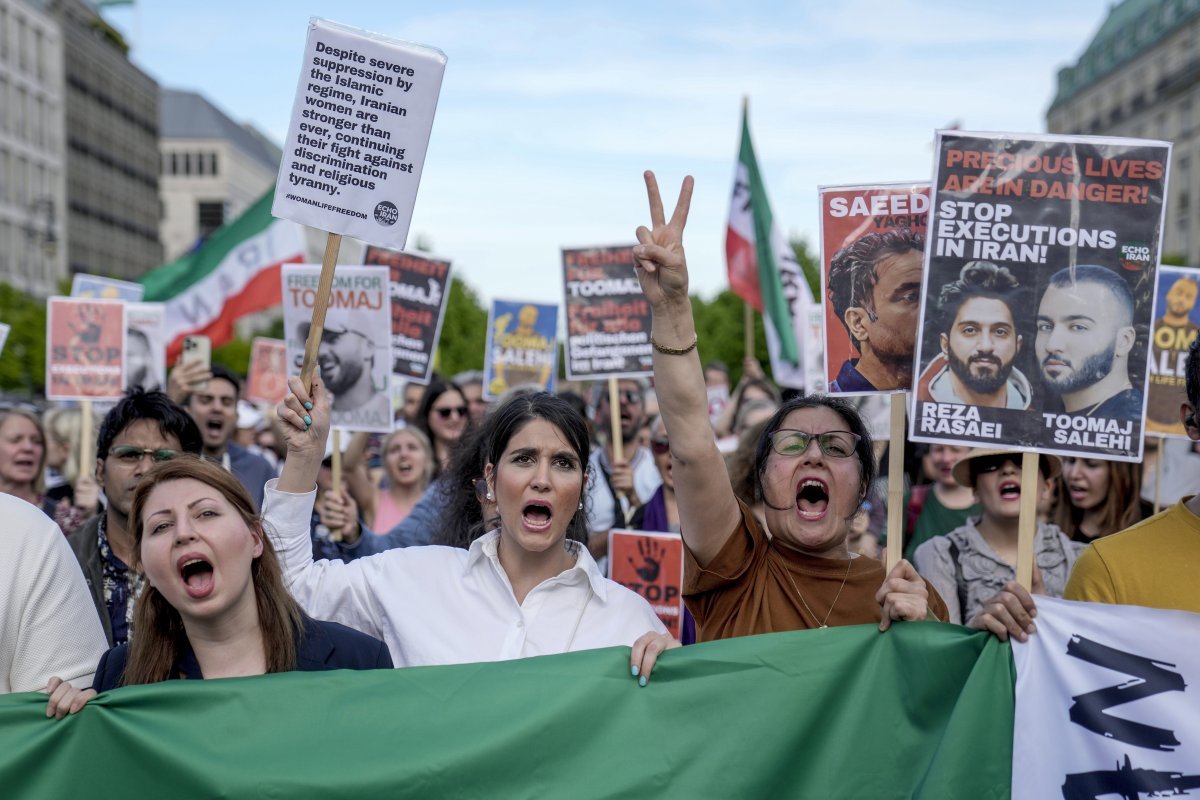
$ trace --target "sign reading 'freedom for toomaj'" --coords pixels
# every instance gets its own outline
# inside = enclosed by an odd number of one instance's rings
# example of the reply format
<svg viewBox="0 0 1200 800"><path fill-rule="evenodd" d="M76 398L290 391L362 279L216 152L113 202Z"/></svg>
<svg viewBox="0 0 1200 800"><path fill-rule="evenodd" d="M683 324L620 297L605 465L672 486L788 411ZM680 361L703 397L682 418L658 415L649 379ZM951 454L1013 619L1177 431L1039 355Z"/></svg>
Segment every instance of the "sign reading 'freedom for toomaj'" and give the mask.
<svg viewBox="0 0 1200 800"><path fill-rule="evenodd" d="M911 439L1010 447L1067 455L1093 454L1115 460L1141 460L1149 337L1171 148L1168 142L1090 137L983 134L943 131L938 133L933 201L929 223Z"/></svg>
<svg viewBox="0 0 1200 800"><path fill-rule="evenodd" d="M631 246L563 249L564 288L567 323L566 372L570 380L584 380L610 376L648 375L652 373L652 348L650 342L651 312L635 273Z"/></svg>
<svg viewBox="0 0 1200 800"><path fill-rule="evenodd" d="M405 244L447 57L437 49L406 43L316 18L311 21L288 134L283 151L272 212L275 216L384 247L401 249Z"/></svg>
<svg viewBox="0 0 1200 800"><path fill-rule="evenodd" d="M439 339L450 289L451 265L449 261L368 246L364 258L365 264L385 266L389 269L391 302L393 373L408 382L428 384Z"/></svg>
<svg viewBox="0 0 1200 800"><path fill-rule="evenodd" d="M342 430L383 432L392 430L390 354L391 320L387 268L372 266L341 266L334 278L316 360L322 380L333 396L331 427ZM321 272L320 265L287 264L282 269L283 312L287 347L292 376L300 374Z"/></svg>

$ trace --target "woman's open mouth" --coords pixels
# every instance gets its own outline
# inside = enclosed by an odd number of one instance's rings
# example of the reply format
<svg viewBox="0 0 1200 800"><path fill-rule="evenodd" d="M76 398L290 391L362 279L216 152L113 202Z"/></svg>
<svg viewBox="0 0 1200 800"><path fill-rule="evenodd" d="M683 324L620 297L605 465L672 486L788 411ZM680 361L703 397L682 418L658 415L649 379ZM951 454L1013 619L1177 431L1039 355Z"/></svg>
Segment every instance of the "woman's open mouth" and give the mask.
<svg viewBox="0 0 1200 800"><path fill-rule="evenodd" d="M829 505L829 498L828 487L823 481L813 478L805 478L798 486L796 498L796 503L799 514L804 519L813 521L822 519L827 513Z"/></svg>
<svg viewBox="0 0 1200 800"><path fill-rule="evenodd" d="M1020 481L1016 480L1010 480L999 483L998 490L1001 499L1006 501L1019 500L1021 492Z"/></svg>
<svg viewBox="0 0 1200 800"><path fill-rule="evenodd" d="M177 564L178 570L188 596L194 599L202 599L211 594L214 588L214 572L212 564L205 558L198 555L189 554L180 558Z"/></svg>
<svg viewBox="0 0 1200 800"><path fill-rule="evenodd" d="M530 501L523 507L522 522L528 530L539 532L549 530L553 513L551 505L543 501Z"/></svg>

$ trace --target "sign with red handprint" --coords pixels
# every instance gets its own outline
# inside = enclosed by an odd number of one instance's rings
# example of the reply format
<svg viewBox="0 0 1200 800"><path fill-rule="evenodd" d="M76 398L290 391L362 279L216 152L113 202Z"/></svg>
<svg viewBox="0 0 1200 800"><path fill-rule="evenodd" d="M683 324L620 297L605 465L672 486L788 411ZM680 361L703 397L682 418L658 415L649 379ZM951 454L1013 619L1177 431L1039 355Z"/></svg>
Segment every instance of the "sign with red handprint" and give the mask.
<svg viewBox="0 0 1200 800"><path fill-rule="evenodd" d="M683 542L678 534L613 529L609 535L609 564L610 578L644 597L650 604L671 635L678 640L682 632L683 606L682 588L683 580Z"/></svg>
<svg viewBox="0 0 1200 800"><path fill-rule="evenodd" d="M46 397L53 400L83 400L121 397L124 389L124 379L126 335L125 305L122 301L55 297L47 302Z"/></svg>

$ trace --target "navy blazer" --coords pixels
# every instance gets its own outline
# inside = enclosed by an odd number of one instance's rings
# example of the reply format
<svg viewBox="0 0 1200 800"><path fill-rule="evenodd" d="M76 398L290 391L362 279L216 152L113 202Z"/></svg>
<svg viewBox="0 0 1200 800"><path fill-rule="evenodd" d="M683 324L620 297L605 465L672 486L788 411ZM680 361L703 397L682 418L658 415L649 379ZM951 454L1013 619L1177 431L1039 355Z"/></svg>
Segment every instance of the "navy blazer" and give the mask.
<svg viewBox="0 0 1200 800"><path fill-rule="evenodd" d="M297 671L318 671L344 669L390 669L394 666L386 645L380 640L337 623L317 620L303 615L303 635L297 637ZM97 668L92 688L98 693L120 687L128 656L128 644L123 644L107 651L102 657ZM187 647L173 670L173 674L189 679L204 679L191 647Z"/></svg>

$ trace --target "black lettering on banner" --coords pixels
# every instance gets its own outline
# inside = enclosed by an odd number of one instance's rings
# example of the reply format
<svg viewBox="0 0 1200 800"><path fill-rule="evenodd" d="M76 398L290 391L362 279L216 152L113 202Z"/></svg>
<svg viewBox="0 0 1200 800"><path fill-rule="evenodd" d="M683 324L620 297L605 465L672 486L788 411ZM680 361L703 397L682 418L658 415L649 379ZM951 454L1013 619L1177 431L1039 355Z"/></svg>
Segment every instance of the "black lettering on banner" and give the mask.
<svg viewBox="0 0 1200 800"><path fill-rule="evenodd" d="M1186 794L1189 789L1200 788L1200 775L1185 776L1181 773L1137 768L1132 767L1130 759L1126 754L1124 764L1113 770L1104 770L1068 775L1062 787L1063 800L1095 800L1110 795L1116 795L1127 800L1138 800L1144 794L1153 796Z"/></svg>
<svg viewBox="0 0 1200 800"><path fill-rule="evenodd" d="M1134 676L1134 680L1074 697L1069 712L1070 720L1094 733L1139 747L1164 751L1172 750L1180 745L1174 731L1106 714L1106 709L1169 691L1183 691L1186 685L1181 674L1165 668L1176 666L1106 646L1074 634L1067 645L1066 655L1112 670Z"/></svg>

